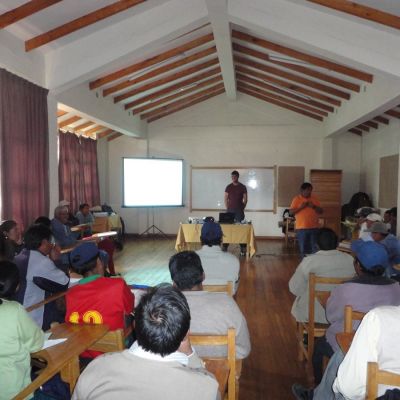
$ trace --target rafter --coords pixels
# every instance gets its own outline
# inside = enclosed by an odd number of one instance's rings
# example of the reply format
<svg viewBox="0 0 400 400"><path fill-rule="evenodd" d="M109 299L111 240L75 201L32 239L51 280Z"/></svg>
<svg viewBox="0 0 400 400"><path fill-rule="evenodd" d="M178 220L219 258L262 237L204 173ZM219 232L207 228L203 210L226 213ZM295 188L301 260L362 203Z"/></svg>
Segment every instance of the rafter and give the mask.
<svg viewBox="0 0 400 400"><path fill-rule="evenodd" d="M248 42L267 49L310 63L327 69L332 70L351 77L368 82L373 82L373 75L339 64L314 56L302 52L259 38L250 35L239 31L233 30L231 35L236 39Z"/></svg>
<svg viewBox="0 0 400 400"><path fill-rule="evenodd" d="M289 62L284 62L275 60L271 58L268 54L234 43L232 48L236 51L268 62L303 74L308 75L314 78L328 82L356 92L360 92L360 86L352 83L318 71L306 67L293 64Z"/></svg>
<svg viewBox="0 0 400 400"><path fill-rule="evenodd" d="M30 51L76 31L123 11L144 2L146 0L119 0L109 5L87 14L51 30L26 41L25 44L25 50Z"/></svg>
<svg viewBox="0 0 400 400"><path fill-rule="evenodd" d="M324 95L320 93L294 84L290 82L286 81L270 76L264 74L241 66L236 66L236 71L237 71L250 76L256 77L270 83L276 84L280 86L288 89L323 101L337 106L341 105L340 101L334 98Z"/></svg>
<svg viewBox="0 0 400 400"><path fill-rule="evenodd" d="M400 118L400 112L398 111L393 110L389 110L384 113L386 114L396 118Z"/></svg>
<svg viewBox="0 0 400 400"><path fill-rule="evenodd" d="M167 112L175 108L179 107L197 99L201 98L209 94L220 90L224 88L224 84L220 83L216 85L203 90L179 100L173 102L150 111L141 115L141 119L149 119L158 114L162 113Z"/></svg>
<svg viewBox="0 0 400 400"><path fill-rule="evenodd" d="M239 80L238 81L238 85L242 88L264 96L266 96L272 99L279 101L283 103L297 107L301 109L309 111L315 114L318 114L324 116L328 116L327 112L304 104L299 102L288 99L279 95L274 94L269 92L265 92L265 91L251 85L249 85Z"/></svg>
<svg viewBox="0 0 400 400"><path fill-rule="evenodd" d="M61 117L67 114L69 112L59 109L57 111L57 118Z"/></svg>
<svg viewBox="0 0 400 400"><path fill-rule="evenodd" d="M86 130L84 133L89 135L93 133L98 133L96 132L103 130L101 129L105 129L105 127L101 125L98 125L93 128Z"/></svg>
<svg viewBox="0 0 400 400"><path fill-rule="evenodd" d="M248 90L239 85L238 87L238 91L248 95L264 101L295 112L309 117L315 119L319 121L323 121L323 118L321 116L317 115L296 107L294 107L285 103L278 101L267 96L261 95L250 90Z"/></svg>
<svg viewBox="0 0 400 400"><path fill-rule="evenodd" d="M263 64L259 63L243 57L238 56L234 56L235 62L257 69L266 73L281 77L282 78L299 83L305 86L311 87L320 91L331 94L338 97L345 99L350 99L350 94L334 88L300 76Z"/></svg>
<svg viewBox="0 0 400 400"><path fill-rule="evenodd" d="M245 75L237 73L236 78L238 80L252 84L253 86L257 86L270 91L281 94L285 96L304 103L323 109L330 112L334 112L334 107L325 104L314 100L309 99L304 96L299 96L290 92L283 90L259 80L254 79Z"/></svg>
<svg viewBox="0 0 400 400"><path fill-rule="evenodd" d="M201 82L189 88L178 92L169 96L164 97L157 101L152 102L137 108L131 110L133 115L141 113L145 111L156 107L160 105L173 100L177 98L182 97L188 94L201 88L206 87L211 85L222 81L222 77L223 76L219 75L215 77Z"/></svg>
<svg viewBox="0 0 400 400"><path fill-rule="evenodd" d="M226 90L222 89L221 90L211 93L201 98L188 103L180 107L179 107L167 112L159 114L147 120L148 123L152 122L159 119L171 114L175 113L183 109L188 108L194 105L216 96L225 92L225 91Z"/></svg>
<svg viewBox="0 0 400 400"><path fill-rule="evenodd" d="M155 56L134 64L110 74L104 76L89 83L89 88L94 89L104 85L118 79L154 65L179 55L187 51L205 44L211 42L213 39L213 34L211 33L198 38L187 43L181 46L176 47L172 49Z"/></svg>
<svg viewBox="0 0 400 400"><path fill-rule="evenodd" d="M362 131L358 129L354 128L352 128L348 130L350 132L355 134L359 136L362 136Z"/></svg>
<svg viewBox="0 0 400 400"><path fill-rule="evenodd" d="M64 127L74 123L81 119L83 119L79 116L73 116L65 120L58 123L58 128L60 128L60 129Z"/></svg>
<svg viewBox="0 0 400 400"><path fill-rule="evenodd" d="M201 73L194 76L188 79L179 82L179 83L171 85L158 91L152 93L148 95L142 97L134 101L125 104L125 109L129 109L137 106L144 103L160 97L180 89L214 75L221 73L220 66Z"/></svg>
<svg viewBox="0 0 400 400"><path fill-rule="evenodd" d="M13 9L0 15L0 30L12 24L46 8L63 0L32 0L25 3L20 6Z"/></svg>
<svg viewBox="0 0 400 400"><path fill-rule="evenodd" d="M147 84L145 84L137 88L124 93L114 98L114 103L117 103L123 100L131 97L138 94L159 86L176 80L180 78L197 72L201 70L212 66L218 64L218 58L215 58L208 61L180 71L167 76L160 79Z"/></svg>
<svg viewBox="0 0 400 400"><path fill-rule="evenodd" d="M392 14L370 7L354 2L347 0L308 0L309 2L317 4L333 9L361 18L391 27L398 29L400 29L400 17L396 15Z"/></svg>
<svg viewBox="0 0 400 400"><path fill-rule="evenodd" d="M89 121L86 122L75 127L74 128L75 131L80 131L92 125L95 125L95 122Z"/></svg>
<svg viewBox="0 0 400 400"><path fill-rule="evenodd" d="M176 61L160 67L146 73L136 78L121 82L113 86L103 90L103 96L106 96L120 90L124 89L128 87L133 86L138 83L157 77L157 76L170 71L174 69L192 62L203 58L216 53L216 46L211 47L195 53L189 56L185 57L180 60Z"/></svg>
<svg viewBox="0 0 400 400"><path fill-rule="evenodd" d="M378 123L374 122L370 120L371 121L366 121L362 124L372 128L376 129L380 128L379 127Z"/></svg>
<svg viewBox="0 0 400 400"><path fill-rule="evenodd" d="M362 124L358 125L357 124L356 129L357 129L367 132L371 131L370 130L370 128L369 127Z"/></svg>
<svg viewBox="0 0 400 400"><path fill-rule="evenodd" d="M124 134L117 132L107 137L107 141L109 142L116 139Z"/></svg>
<svg viewBox="0 0 400 400"><path fill-rule="evenodd" d="M109 135L115 131L112 129L107 129L101 132L97 133L97 139L100 139L105 137Z"/></svg>
<svg viewBox="0 0 400 400"><path fill-rule="evenodd" d="M377 116L372 119L374 120L381 123L388 125L389 123L389 119L386 118L381 116Z"/></svg>

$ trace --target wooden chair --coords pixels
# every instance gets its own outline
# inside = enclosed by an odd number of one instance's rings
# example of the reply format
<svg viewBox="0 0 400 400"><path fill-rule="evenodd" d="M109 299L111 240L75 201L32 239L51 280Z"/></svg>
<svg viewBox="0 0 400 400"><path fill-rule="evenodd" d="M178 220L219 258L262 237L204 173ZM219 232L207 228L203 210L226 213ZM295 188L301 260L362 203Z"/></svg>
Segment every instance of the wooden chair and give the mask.
<svg viewBox="0 0 400 400"><path fill-rule="evenodd" d="M309 305L308 322L297 322L298 350L298 360L303 362L304 358L309 362L311 362L314 349L314 342L315 338L324 336L329 325L327 324L315 323L315 301L318 300L324 308L330 295L331 287L327 288L324 290L316 289L316 285L337 285L342 283L349 278L338 278L317 276L313 273L310 273L309 278ZM303 339L304 334L308 334L308 341L307 345L304 344Z"/></svg>
<svg viewBox="0 0 400 400"><path fill-rule="evenodd" d="M375 400L378 396L378 385L381 384L396 387L400 387L400 374L395 373L382 370L380 370L376 362L368 362L367 373L367 387L366 400Z"/></svg>
<svg viewBox="0 0 400 400"><path fill-rule="evenodd" d="M191 344L194 346L212 346L227 345L227 358L203 358L207 369L215 375L219 384L222 399L235 400L237 391L236 386L236 359L235 336L235 328L229 328L227 334L228 335L201 335L191 334L190 337ZM227 389L227 397L224 397Z"/></svg>
<svg viewBox="0 0 400 400"><path fill-rule="evenodd" d="M294 244L296 240L295 223L294 224L295 219L292 217L288 217L284 219L285 233L285 246L288 247L291 241Z"/></svg>
<svg viewBox="0 0 400 400"><path fill-rule="evenodd" d="M344 311L344 332L347 333L352 333L353 331L353 321L356 320L361 321L365 315L366 313L358 311L354 311L350 305L346 305Z"/></svg>
<svg viewBox="0 0 400 400"><path fill-rule="evenodd" d="M228 281L226 284L216 285L203 285L203 289L204 291L213 292L226 292L229 296L233 296L233 283L232 281Z"/></svg>

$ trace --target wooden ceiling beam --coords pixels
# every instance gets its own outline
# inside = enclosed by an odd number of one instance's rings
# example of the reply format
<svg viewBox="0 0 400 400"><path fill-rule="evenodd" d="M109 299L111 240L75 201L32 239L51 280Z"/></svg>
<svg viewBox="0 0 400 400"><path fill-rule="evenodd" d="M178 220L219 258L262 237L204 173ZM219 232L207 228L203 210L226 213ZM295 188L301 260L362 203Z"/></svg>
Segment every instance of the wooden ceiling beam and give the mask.
<svg viewBox="0 0 400 400"><path fill-rule="evenodd" d="M361 131L369 132L370 130L370 128L369 127L362 124L360 124L356 126L356 129L363 130Z"/></svg>
<svg viewBox="0 0 400 400"><path fill-rule="evenodd" d="M299 108L317 114L324 116L328 116L328 112L303 104L305 103L300 103L272 93L262 90L239 80L238 85L244 89L249 90L255 93L257 93L263 96L266 96L270 98Z"/></svg>
<svg viewBox="0 0 400 400"><path fill-rule="evenodd" d="M362 136L362 131L358 129L354 128L349 129L348 131L357 135Z"/></svg>
<svg viewBox="0 0 400 400"><path fill-rule="evenodd" d="M0 15L0 30L35 13L40 11L63 0L32 0L25 3L20 6L13 9Z"/></svg>
<svg viewBox="0 0 400 400"><path fill-rule="evenodd" d="M115 131L112 129L107 129L101 132L97 133L97 139L101 139L109 135Z"/></svg>
<svg viewBox="0 0 400 400"><path fill-rule="evenodd" d="M67 114L69 112L59 109L57 111L57 118L61 117Z"/></svg>
<svg viewBox="0 0 400 400"><path fill-rule="evenodd" d="M107 141L109 142L116 139L124 134L121 134L123 133L117 132L107 137Z"/></svg>
<svg viewBox="0 0 400 400"><path fill-rule="evenodd" d="M299 96L290 92L283 90L259 80L254 79L245 75L238 73L236 75L237 80L252 84L253 86L257 86L270 91L281 94L285 96L293 99L322 109L330 112L334 112L334 107L325 104L314 100L309 99L304 96Z"/></svg>
<svg viewBox="0 0 400 400"><path fill-rule="evenodd" d="M115 85L110 87L103 90L103 96L106 96L141 82L157 77L157 76L170 71L179 67L208 56L216 54L216 46L211 47L195 53L189 56L185 57L180 60L164 65L146 73L136 78L121 82Z"/></svg>
<svg viewBox="0 0 400 400"><path fill-rule="evenodd" d="M333 84L353 91L360 92L360 86L355 84L318 71L310 68L290 63L290 61L288 62L278 61L271 58L268 54L234 43L233 46L234 51L251 56L288 69L313 77L313 78L328 82Z"/></svg>
<svg viewBox="0 0 400 400"><path fill-rule="evenodd" d="M172 74L155 81L145 84L135 89L126 92L113 98L115 104L121 101L151 89L167 83L172 82L178 79L195 73L200 71L204 69L215 65L219 63L218 57L196 65Z"/></svg>
<svg viewBox="0 0 400 400"><path fill-rule="evenodd" d="M396 118L400 118L400 112L398 111L393 110L389 110L384 113L386 114Z"/></svg>
<svg viewBox="0 0 400 400"><path fill-rule="evenodd" d="M85 134L89 135L93 133L97 133L99 131L103 129L105 129L105 127L100 125L99 125L95 126L95 127L88 130L84 131Z"/></svg>
<svg viewBox="0 0 400 400"><path fill-rule="evenodd" d="M350 94L346 92L337 89L317 82L279 69L277 68L262 64L246 58L238 56L234 56L234 61L241 64L257 69L266 73L274 75L291 81L296 82L301 84L338 97L348 100L350 99Z"/></svg>
<svg viewBox="0 0 400 400"><path fill-rule="evenodd" d="M95 122L89 121L88 121L84 123L79 125L74 128L75 131L80 131L92 125L95 125Z"/></svg>
<svg viewBox="0 0 400 400"><path fill-rule="evenodd" d="M159 114L147 120L148 123L150 123L166 116L177 112L181 110L202 102L225 92L225 89L222 89L215 92L209 94L199 99L194 100L186 104L167 112Z"/></svg>
<svg viewBox="0 0 400 400"><path fill-rule="evenodd" d="M264 81L278 85L285 88L302 94L311 97L318 99L336 106L340 106L341 102L334 98L327 96L323 94L294 84L290 82L286 81L270 76L264 74L241 66L236 66L236 71L250 76L255 77Z"/></svg>
<svg viewBox="0 0 400 400"><path fill-rule="evenodd" d="M89 83L89 88L92 90L118 79L154 65L179 55L187 51L213 41L214 38L212 32L189 42L181 46L177 47L145 60L134 64L110 74L104 76Z"/></svg>
<svg viewBox="0 0 400 400"><path fill-rule="evenodd" d="M252 91L246 89L241 86L238 86L238 91L261 100L275 105L295 112L311 118L315 119L319 121L323 121L323 118L321 116L317 115L296 107L294 107L285 103L278 101L267 96L261 95Z"/></svg>
<svg viewBox="0 0 400 400"><path fill-rule="evenodd" d="M386 118L381 116L377 116L372 119L374 120L381 123L388 125L389 123L389 119Z"/></svg>
<svg viewBox="0 0 400 400"><path fill-rule="evenodd" d="M221 81L221 83L200 91L192 95L185 97L181 99L155 109L141 115L141 119L149 119L153 117L158 114L162 113L167 112L175 108L179 107L197 99L201 98L209 94L220 90L224 88L224 85Z"/></svg>
<svg viewBox="0 0 400 400"><path fill-rule="evenodd" d="M214 68L202 73L196 75L188 79L179 82L179 83L171 85L158 91L152 93L148 95L142 97L137 100L128 103L124 106L126 110L137 106L144 103L163 96L169 93L180 89L209 77L221 73L220 66Z"/></svg>
<svg viewBox="0 0 400 400"><path fill-rule="evenodd" d="M73 116L65 120L58 123L58 128L60 129L64 127L74 123L81 119L83 119L79 116Z"/></svg>
<svg viewBox="0 0 400 400"><path fill-rule="evenodd" d="M120 0L111 4L73 20L35 37L25 41L25 50L30 51L76 31L128 9L146 1L144 0Z"/></svg>
<svg viewBox="0 0 400 400"><path fill-rule="evenodd" d="M201 82L189 88L178 92L169 96L164 97L156 101L147 104L137 108L131 110L133 115L141 113L145 111L156 107L160 105L173 100L177 98L182 97L188 94L201 88L209 86L215 83L222 82L222 76L218 74L218 76Z"/></svg>
<svg viewBox="0 0 400 400"><path fill-rule="evenodd" d="M287 55L287 56L302 60L308 63L330 70L335 71L348 76L371 83L373 80L373 75L356 69L339 64L314 56L265 40L239 31L233 30L232 33L232 37L240 40L245 41L272 51Z"/></svg>
<svg viewBox="0 0 400 400"><path fill-rule="evenodd" d="M392 14L370 7L352 1L344 0L308 0L309 2L317 4L361 18L397 29L400 29L400 17L396 15Z"/></svg>
<svg viewBox="0 0 400 400"><path fill-rule="evenodd" d="M376 129L380 128L379 127L378 123L374 122L370 120L371 121L366 121L362 124L372 128Z"/></svg>

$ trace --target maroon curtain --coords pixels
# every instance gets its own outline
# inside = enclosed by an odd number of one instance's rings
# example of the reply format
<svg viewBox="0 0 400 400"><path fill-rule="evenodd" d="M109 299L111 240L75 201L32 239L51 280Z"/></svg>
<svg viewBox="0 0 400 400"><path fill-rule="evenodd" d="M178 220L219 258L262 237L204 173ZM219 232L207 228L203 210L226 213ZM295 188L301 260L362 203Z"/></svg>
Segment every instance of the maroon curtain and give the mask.
<svg viewBox="0 0 400 400"><path fill-rule="evenodd" d="M99 184L97 162L97 145L95 140L83 138L79 138L75 135L70 133L64 133L60 131L59 134L59 200L68 200L71 204L71 210L74 214L78 210L79 204L86 202L91 205L95 205L100 204Z"/></svg>
<svg viewBox="0 0 400 400"><path fill-rule="evenodd" d="M0 69L0 163L1 167L0 178L1 219L13 219L21 223L22 227L26 227L39 216L49 214L48 135L49 135L48 124L47 97L48 90L44 89L3 69Z"/></svg>

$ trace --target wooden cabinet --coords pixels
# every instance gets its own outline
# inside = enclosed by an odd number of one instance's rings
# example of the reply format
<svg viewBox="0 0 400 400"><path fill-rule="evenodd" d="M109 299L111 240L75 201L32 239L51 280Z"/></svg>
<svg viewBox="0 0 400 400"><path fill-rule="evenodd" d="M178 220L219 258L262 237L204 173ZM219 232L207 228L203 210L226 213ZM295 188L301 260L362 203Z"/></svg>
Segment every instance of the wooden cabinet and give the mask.
<svg viewBox="0 0 400 400"><path fill-rule="evenodd" d="M320 200L323 213L320 217L323 221L323 226L333 229L340 239L341 225L340 226L341 213L341 192L342 170L310 170L310 181L313 186L313 194Z"/></svg>

